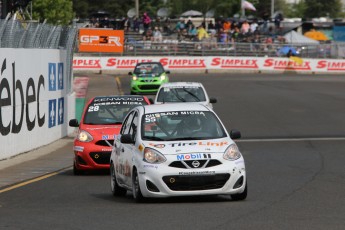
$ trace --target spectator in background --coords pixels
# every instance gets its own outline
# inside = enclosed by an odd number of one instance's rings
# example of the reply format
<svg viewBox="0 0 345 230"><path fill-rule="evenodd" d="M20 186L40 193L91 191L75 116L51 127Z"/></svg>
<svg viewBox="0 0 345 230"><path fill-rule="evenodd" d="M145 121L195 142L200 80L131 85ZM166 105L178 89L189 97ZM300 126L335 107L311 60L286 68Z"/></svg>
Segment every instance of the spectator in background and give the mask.
<svg viewBox="0 0 345 230"><path fill-rule="evenodd" d="M166 18L166 19L163 24L163 31L169 35L172 33L171 27L171 23L169 18Z"/></svg>
<svg viewBox="0 0 345 230"><path fill-rule="evenodd" d="M190 40L196 40L197 30L194 25L195 24L191 24L189 27L187 33L189 39L190 37Z"/></svg>
<svg viewBox="0 0 345 230"><path fill-rule="evenodd" d="M185 22L183 18L181 18L180 21L177 22L175 29L178 35L178 40L181 40L183 35L186 31L186 26Z"/></svg>
<svg viewBox="0 0 345 230"><path fill-rule="evenodd" d="M160 31L161 30L163 29L162 23L160 17L157 17L153 24L153 27L158 27Z"/></svg>
<svg viewBox="0 0 345 230"><path fill-rule="evenodd" d="M143 36L143 40L146 41L151 41L153 38L153 32L151 28L149 27L145 32L144 30Z"/></svg>
<svg viewBox="0 0 345 230"><path fill-rule="evenodd" d="M215 29L217 33L218 31L219 33L220 29L223 29L223 24L221 20L218 20L215 25Z"/></svg>
<svg viewBox="0 0 345 230"><path fill-rule="evenodd" d="M185 28L189 28L190 25L193 25L193 21L192 23L191 18L189 18L185 26L187 27Z"/></svg>
<svg viewBox="0 0 345 230"><path fill-rule="evenodd" d="M241 27L241 33L244 34L248 33L250 26L248 22L247 21L246 19L242 24Z"/></svg>
<svg viewBox="0 0 345 230"><path fill-rule="evenodd" d="M215 34L217 33L215 26L212 20L210 20L208 24L208 28L207 26L208 31L212 34L212 33Z"/></svg>
<svg viewBox="0 0 345 230"><path fill-rule="evenodd" d="M257 32L258 26L257 22L255 19L250 25L251 32L254 34Z"/></svg>
<svg viewBox="0 0 345 230"><path fill-rule="evenodd" d="M124 31L128 32L130 27L130 21L128 17L127 18L123 18L122 22Z"/></svg>
<svg viewBox="0 0 345 230"><path fill-rule="evenodd" d="M136 17L134 17L133 22L133 29L135 32L139 32L140 24L140 20Z"/></svg>
<svg viewBox="0 0 345 230"><path fill-rule="evenodd" d="M229 20L225 20L223 24L223 29L226 33L230 31L231 27L231 22Z"/></svg>
<svg viewBox="0 0 345 230"><path fill-rule="evenodd" d="M161 42L163 41L163 37L159 27L156 26L154 29L153 34L152 41L157 42Z"/></svg>
<svg viewBox="0 0 345 230"><path fill-rule="evenodd" d="M150 26L151 22L151 19L147 13L146 12L143 14L143 18L142 20L144 29L144 33L147 31Z"/></svg>
<svg viewBox="0 0 345 230"><path fill-rule="evenodd" d="M219 43L224 44L226 44L228 41L228 33L226 33L221 27L218 34L218 39Z"/></svg>
<svg viewBox="0 0 345 230"><path fill-rule="evenodd" d="M207 32L203 26L204 25L200 25L197 30L197 35L198 41L202 41L207 38L209 37L209 36Z"/></svg>
<svg viewBox="0 0 345 230"><path fill-rule="evenodd" d="M274 21L275 25L275 29L276 31L280 29L280 24L282 20L283 22L283 15L280 13L279 13L275 16Z"/></svg>

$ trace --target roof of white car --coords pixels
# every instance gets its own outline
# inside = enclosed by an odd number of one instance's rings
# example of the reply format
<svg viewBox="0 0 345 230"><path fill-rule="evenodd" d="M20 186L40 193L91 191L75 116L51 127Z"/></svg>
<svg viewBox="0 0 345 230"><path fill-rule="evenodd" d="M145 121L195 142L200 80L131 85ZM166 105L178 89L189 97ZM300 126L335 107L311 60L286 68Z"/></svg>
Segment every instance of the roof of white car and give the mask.
<svg viewBox="0 0 345 230"><path fill-rule="evenodd" d="M180 87L184 86L191 87L199 87L203 85L199 82L167 82L169 83L165 83L160 87Z"/></svg>
<svg viewBox="0 0 345 230"><path fill-rule="evenodd" d="M191 103L185 102L187 103L176 103L160 104L154 105L144 106L145 110L145 113L153 113L171 111L210 111L210 109L198 103Z"/></svg>

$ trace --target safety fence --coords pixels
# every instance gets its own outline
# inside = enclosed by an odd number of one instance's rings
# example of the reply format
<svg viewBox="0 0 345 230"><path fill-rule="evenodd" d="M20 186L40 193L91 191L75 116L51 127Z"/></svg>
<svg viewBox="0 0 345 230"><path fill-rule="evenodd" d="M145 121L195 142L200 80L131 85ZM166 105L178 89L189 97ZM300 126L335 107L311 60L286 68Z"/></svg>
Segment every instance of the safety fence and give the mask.
<svg viewBox="0 0 345 230"><path fill-rule="evenodd" d="M68 26L50 25L45 22L41 23L35 22L24 22L18 19L15 13L13 16L9 15L4 19L0 20L0 48L14 48L37 49L60 49L66 50L66 58L67 82L72 82L68 80L70 80L72 76L72 69L73 53L76 42L77 29L73 26ZM70 91L72 87L70 84L67 87Z"/></svg>
<svg viewBox="0 0 345 230"><path fill-rule="evenodd" d="M159 56L224 56L247 57L286 57L290 49L292 50L293 54L302 58L325 58L338 59L345 58L345 43L306 44L300 43L267 43L263 42L259 43L246 42L222 43L214 41L197 42L191 41L165 40L161 42L147 41L129 41L127 40L124 45L124 53L86 53L76 52L76 56Z"/></svg>

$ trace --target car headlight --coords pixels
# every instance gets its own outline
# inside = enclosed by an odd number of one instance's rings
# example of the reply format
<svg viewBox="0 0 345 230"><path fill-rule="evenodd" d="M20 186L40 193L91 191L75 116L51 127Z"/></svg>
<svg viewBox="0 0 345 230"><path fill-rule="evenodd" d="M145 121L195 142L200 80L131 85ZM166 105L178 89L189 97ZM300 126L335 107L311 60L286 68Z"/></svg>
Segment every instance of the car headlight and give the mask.
<svg viewBox="0 0 345 230"><path fill-rule="evenodd" d="M236 144L231 144L226 150L223 155L223 158L226 160L231 160L231 161L239 159L241 156L241 154Z"/></svg>
<svg viewBox="0 0 345 230"><path fill-rule="evenodd" d="M139 78L137 76L133 76L132 79L134 81L135 81Z"/></svg>
<svg viewBox="0 0 345 230"><path fill-rule="evenodd" d="M156 164L162 163L166 161L166 158L159 152L153 149L149 148L145 148L144 151L144 161L149 163Z"/></svg>
<svg viewBox="0 0 345 230"><path fill-rule="evenodd" d="M78 134L77 139L82 142L90 142L94 139L93 138L90 133L86 132L88 131L81 130Z"/></svg>
<svg viewBox="0 0 345 230"><path fill-rule="evenodd" d="M160 81L161 79L162 81L166 79L166 76L165 75L161 75L160 77Z"/></svg>

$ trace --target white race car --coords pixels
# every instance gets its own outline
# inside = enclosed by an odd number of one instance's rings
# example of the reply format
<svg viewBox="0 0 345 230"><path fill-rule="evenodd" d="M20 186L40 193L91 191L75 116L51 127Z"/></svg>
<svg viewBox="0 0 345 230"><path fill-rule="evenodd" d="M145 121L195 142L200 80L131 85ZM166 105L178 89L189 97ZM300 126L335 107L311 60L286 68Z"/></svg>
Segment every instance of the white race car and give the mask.
<svg viewBox="0 0 345 230"><path fill-rule="evenodd" d="M236 130L232 130L229 135L224 126L212 109L203 105L190 103L182 103L180 104L170 104L143 106L139 106L131 110L126 117L119 135L115 141L110 160L111 188L114 196L126 195L127 190L132 191L134 199L139 202L148 197L192 196L199 195L229 194L233 200L244 200L247 195L247 183L244 159L233 139L240 138L241 134Z"/></svg>
<svg viewBox="0 0 345 230"><path fill-rule="evenodd" d="M160 104L182 102L188 102L199 103L213 108L212 104L217 102L216 98L209 98L209 97L202 83L198 82L171 82L162 84L158 90L156 95L154 104Z"/></svg>

